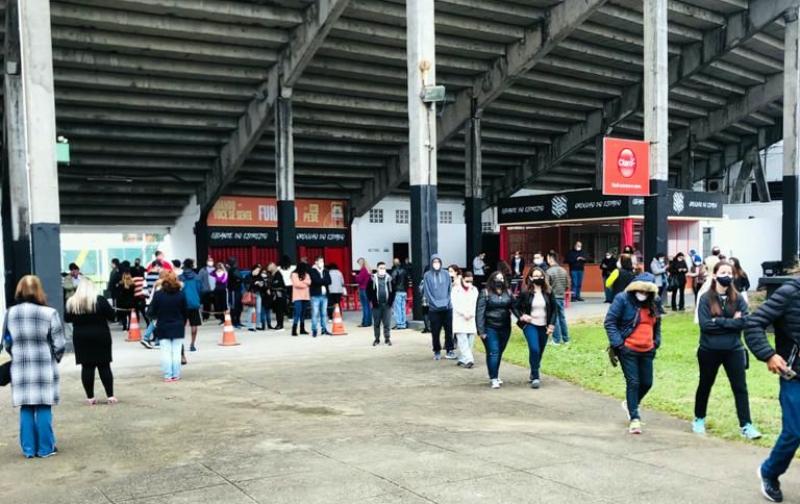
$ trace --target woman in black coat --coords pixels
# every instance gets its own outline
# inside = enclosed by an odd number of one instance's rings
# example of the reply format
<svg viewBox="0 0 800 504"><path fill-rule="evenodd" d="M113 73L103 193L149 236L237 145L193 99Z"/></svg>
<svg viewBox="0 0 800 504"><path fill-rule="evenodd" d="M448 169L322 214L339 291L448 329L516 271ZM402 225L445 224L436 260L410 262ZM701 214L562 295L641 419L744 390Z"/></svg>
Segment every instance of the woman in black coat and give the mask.
<svg viewBox="0 0 800 504"><path fill-rule="evenodd" d="M685 307L685 294L684 294L689 268L683 253L679 252L670 263L669 267L670 283L670 287L673 287L671 297L671 307L673 311L683 311ZM676 304L676 297L678 301Z"/></svg>
<svg viewBox="0 0 800 504"><path fill-rule="evenodd" d="M108 404L113 404L117 402L113 390L113 376L110 366L112 359L112 341L108 323L115 320L115 314L114 310L105 298L98 295L94 285L89 279L82 279L79 284L74 295L67 301L65 312L65 321L73 324L73 335L76 363L82 366L82 382L87 398L87 404L94 406L97 402L94 393L95 370L97 370L106 393Z"/></svg>

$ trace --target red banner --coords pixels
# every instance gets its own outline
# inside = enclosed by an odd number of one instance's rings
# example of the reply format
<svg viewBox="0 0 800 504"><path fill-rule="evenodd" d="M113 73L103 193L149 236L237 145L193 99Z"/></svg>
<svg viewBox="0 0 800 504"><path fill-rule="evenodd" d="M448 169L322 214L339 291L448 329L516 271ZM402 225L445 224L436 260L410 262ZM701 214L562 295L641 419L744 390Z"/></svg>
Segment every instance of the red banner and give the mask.
<svg viewBox="0 0 800 504"><path fill-rule="evenodd" d="M209 215L207 221L208 226L215 227L254 227L277 228L277 204L275 198L235 196L223 196L216 202ZM340 200L296 199L295 226L299 228L345 228L345 219L344 215L345 201Z"/></svg>
<svg viewBox="0 0 800 504"><path fill-rule="evenodd" d="M640 196L646 196L650 195L649 186L649 142L605 137L603 143L603 195Z"/></svg>

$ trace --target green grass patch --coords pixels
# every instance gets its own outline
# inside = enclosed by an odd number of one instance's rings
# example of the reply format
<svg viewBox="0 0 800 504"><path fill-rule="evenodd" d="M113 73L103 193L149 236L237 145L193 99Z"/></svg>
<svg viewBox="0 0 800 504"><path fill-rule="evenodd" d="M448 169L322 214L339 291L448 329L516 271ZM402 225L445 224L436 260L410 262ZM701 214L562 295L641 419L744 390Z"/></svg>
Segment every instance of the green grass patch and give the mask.
<svg viewBox="0 0 800 504"><path fill-rule="evenodd" d="M686 429L690 429L689 421L693 419L694 397L698 381L698 365L696 355L699 338L699 328L693 323L692 314L667 314L663 322L662 343L654 364L655 373L654 386L643 402L643 410L654 409L687 420ZM624 400L625 386L621 369L610 365L606 352L607 338L601 320L593 320L570 325L570 344L558 346L547 345L542 364L542 372L594 391ZM778 378L767 371L765 365L750 355L750 368L747 375L752 420L765 436L757 443L766 447L772 446L780 431L781 419L778 399ZM740 439L733 396L724 369L720 368L708 407L707 426L709 434L728 439ZM521 331L515 328L504 356L505 361L528 367L528 348Z"/></svg>

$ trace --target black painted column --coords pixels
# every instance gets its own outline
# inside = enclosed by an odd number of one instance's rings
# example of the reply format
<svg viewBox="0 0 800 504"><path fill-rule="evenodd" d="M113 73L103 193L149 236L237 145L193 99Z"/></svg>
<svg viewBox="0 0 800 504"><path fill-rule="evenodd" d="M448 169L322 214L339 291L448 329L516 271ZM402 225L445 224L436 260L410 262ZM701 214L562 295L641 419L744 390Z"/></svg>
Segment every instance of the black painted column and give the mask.
<svg viewBox="0 0 800 504"><path fill-rule="evenodd" d="M466 123L465 130L465 169L465 213L466 235L466 267L471 270L473 258L481 252L482 244L482 166L481 143L481 113L473 102L473 111L471 119Z"/></svg>
<svg viewBox="0 0 800 504"><path fill-rule="evenodd" d="M275 111L275 159L278 219L278 245L280 256L288 256L294 265L297 261L297 253L295 213L294 167L293 144L293 134L291 89L285 88L281 90L281 95L276 102Z"/></svg>
<svg viewBox="0 0 800 504"><path fill-rule="evenodd" d="M668 223L669 203L667 195L668 188L668 184L667 180L652 179L650 183L651 196L645 198L644 226L645 230L644 245L646 270L649 271L649 265L654 256L659 252L667 254L668 238Z"/></svg>
<svg viewBox="0 0 800 504"><path fill-rule="evenodd" d="M438 218L437 185L410 185L411 211L411 250L414 284L418 285L422 278L425 266L429 264L431 255L437 252L438 238ZM422 308L420 296L414 296L414 319L422 319Z"/></svg>
<svg viewBox="0 0 800 504"><path fill-rule="evenodd" d="M798 8L794 7L785 15L784 71L783 128L784 138L783 191L782 208L783 212L782 229L782 260L784 267L792 267L798 262L798 250L800 243L800 211L798 207L800 167L800 105L799 101L800 89L800 51L798 47Z"/></svg>
<svg viewBox="0 0 800 504"><path fill-rule="evenodd" d="M209 234L207 222L207 214L201 213L199 220L195 224L194 228L196 248L196 264L198 268L204 266L209 254Z"/></svg>

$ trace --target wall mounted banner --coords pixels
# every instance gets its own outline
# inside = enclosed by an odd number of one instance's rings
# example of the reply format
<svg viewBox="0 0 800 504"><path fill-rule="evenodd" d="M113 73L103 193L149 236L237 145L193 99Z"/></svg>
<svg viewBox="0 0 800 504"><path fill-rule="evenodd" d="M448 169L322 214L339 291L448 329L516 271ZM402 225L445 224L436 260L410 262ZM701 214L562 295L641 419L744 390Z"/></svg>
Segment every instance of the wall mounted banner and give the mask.
<svg viewBox="0 0 800 504"><path fill-rule="evenodd" d="M636 196L649 196L649 155L650 147L649 142L605 137L603 141L603 187L602 194L607 195Z"/></svg>
<svg viewBox="0 0 800 504"><path fill-rule="evenodd" d="M275 198L238 196L221 196L209 214L207 221L208 226L216 227L277 228L277 203ZM295 203L296 208L295 227L300 228L345 228L345 200L297 199Z"/></svg>
<svg viewBox="0 0 800 504"><path fill-rule="evenodd" d="M230 227L217 227L209 228L209 246L218 247L250 246L265 247L275 247L279 243L277 228L241 227L232 226ZM347 229L315 228L297 229L297 244L303 246L322 247L326 246L337 247L349 246L349 235Z"/></svg>
<svg viewBox="0 0 800 504"><path fill-rule="evenodd" d="M594 190L588 190L511 198L501 200L498 207L498 219L500 224L578 222L583 220L614 219L644 216L644 198L637 196L609 196ZM675 218L692 218L697 219L722 218L724 195L720 193L711 193L671 190L667 191L670 208L669 216Z"/></svg>

